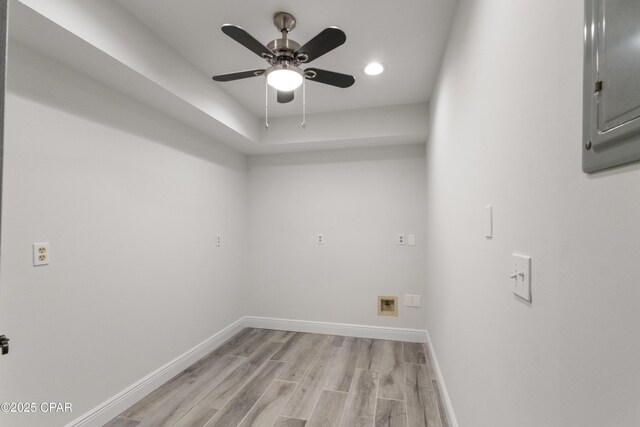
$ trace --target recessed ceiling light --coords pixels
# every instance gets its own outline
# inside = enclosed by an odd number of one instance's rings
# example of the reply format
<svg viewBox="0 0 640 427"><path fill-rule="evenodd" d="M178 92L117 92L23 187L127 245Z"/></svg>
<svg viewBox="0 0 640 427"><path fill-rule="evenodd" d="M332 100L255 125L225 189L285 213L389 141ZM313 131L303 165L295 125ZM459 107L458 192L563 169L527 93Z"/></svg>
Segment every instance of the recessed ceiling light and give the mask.
<svg viewBox="0 0 640 427"><path fill-rule="evenodd" d="M370 62L364 69L365 74L375 76L373 75L378 75L382 73L385 69L385 67L383 64L376 62Z"/></svg>

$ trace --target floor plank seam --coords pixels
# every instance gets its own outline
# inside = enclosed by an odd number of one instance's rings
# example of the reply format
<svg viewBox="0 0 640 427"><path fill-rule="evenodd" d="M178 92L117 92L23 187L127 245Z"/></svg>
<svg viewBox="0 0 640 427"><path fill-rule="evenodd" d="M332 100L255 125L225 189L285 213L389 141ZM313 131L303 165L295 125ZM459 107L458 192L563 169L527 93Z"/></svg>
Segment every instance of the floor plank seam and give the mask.
<svg viewBox="0 0 640 427"><path fill-rule="evenodd" d="M404 402L407 400L405 399L401 399L403 400L397 399L387 398L381 397L377 397L377 399L384 400L386 400L398 402Z"/></svg>
<svg viewBox="0 0 640 427"><path fill-rule="evenodd" d="M286 417L283 413L285 409L286 408L287 408L289 403L297 391L300 386L304 377L304 374L300 381L301 382L298 382L296 386L284 405L279 414L279 416L281 416L287 418L292 418L290 417ZM306 370L305 373L306 375Z"/></svg>
<svg viewBox="0 0 640 427"><path fill-rule="evenodd" d="M344 405L342 412L340 416L340 419L337 425L339 427L341 426L343 421L349 399L350 397L350 393L348 393L347 398ZM354 377L355 379L355 376Z"/></svg>
<svg viewBox="0 0 640 427"><path fill-rule="evenodd" d="M240 385L233 395L228 398L223 404L221 404L219 408L209 408L212 409L216 409L220 411L235 398L235 397L243 388L248 382L252 380L269 361L266 357L264 362L256 367L251 375L243 382ZM232 370L218 385L219 385L229 376L233 374ZM196 405L207 397L206 395L197 402L196 401ZM279 363L284 363L283 361ZM277 350L273 353L277 352Z"/></svg>
<svg viewBox="0 0 640 427"><path fill-rule="evenodd" d="M283 412L288 407L289 403L303 383L303 380L311 368L320 356L320 352L314 356L314 357L309 364L300 378L300 381L298 382L296 387L283 407L280 413L280 416L291 418L286 416ZM309 414L309 419L311 416ZM314 408L315 410L315 405ZM304 418L299 418L302 419Z"/></svg>
<svg viewBox="0 0 640 427"><path fill-rule="evenodd" d="M375 427L376 419L376 415L378 407L378 403L380 386L380 376L378 373L377 377L376 394L373 415L373 423Z"/></svg>
<svg viewBox="0 0 640 427"><path fill-rule="evenodd" d="M311 412L307 420L306 419L307 423L312 419L318 404L320 400L320 398L321 394L317 399Z"/></svg>
<svg viewBox="0 0 640 427"><path fill-rule="evenodd" d="M122 419L129 420L133 421L142 422L142 420L140 420L132 418L120 416L119 416L116 418Z"/></svg>
<svg viewBox="0 0 640 427"><path fill-rule="evenodd" d="M323 388L322 391L327 391L332 392L345 394L349 394L351 392L346 392L342 391L329 389L325 388Z"/></svg>
<svg viewBox="0 0 640 427"><path fill-rule="evenodd" d="M265 389L265 390L246 413L244 417L239 421L237 425L241 425L244 420L250 414L253 409L267 392L271 386L272 386L275 381L275 379L270 382L269 384ZM242 388L241 386L241 390L244 386L244 384ZM285 363L283 362L278 362L281 363Z"/></svg>
<svg viewBox="0 0 640 427"><path fill-rule="evenodd" d="M407 381L407 371L406 366L403 366L403 378L404 376L403 386L404 398L405 398L404 402L405 410L406 414L405 414L407 425L407 426L411 426L411 424L409 418L409 412L408 403L409 399L407 395L407 389L406 391Z"/></svg>

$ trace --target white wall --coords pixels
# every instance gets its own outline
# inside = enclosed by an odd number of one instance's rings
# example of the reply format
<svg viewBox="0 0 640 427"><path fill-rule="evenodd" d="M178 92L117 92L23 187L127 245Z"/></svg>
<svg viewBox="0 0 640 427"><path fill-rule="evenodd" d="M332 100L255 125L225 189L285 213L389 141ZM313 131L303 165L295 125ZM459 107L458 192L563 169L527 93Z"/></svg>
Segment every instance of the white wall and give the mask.
<svg viewBox="0 0 640 427"><path fill-rule="evenodd" d="M244 286L243 276L244 230L246 206L246 158L227 147L202 136L167 118L23 47L11 45L9 59L3 193L0 310L1 330L12 338L10 358L4 357L0 366L0 401L73 402L73 414L2 416L1 425L61 425L94 407L209 337L245 314L242 304ZM51 244L51 266L32 267L31 243L44 241ZM215 234L223 234L223 247L215 248Z"/></svg>
<svg viewBox="0 0 640 427"><path fill-rule="evenodd" d="M425 256L424 205L424 144L407 146L368 148L249 157L249 234L250 260L249 283L252 315L294 319L423 329L425 315L421 309L400 307L398 318L377 316L377 295L397 295L401 302L403 293L418 294L425 276L422 260ZM417 246L399 246L394 242L398 233L417 234ZM316 244L316 234L323 234L326 242L321 246Z"/></svg>
<svg viewBox="0 0 640 427"><path fill-rule="evenodd" d="M428 327L459 424L466 427L535 426L637 426L640 419L640 371L637 366L640 343L637 330L640 323L640 226L640 166L634 165L590 176L581 172L582 46L583 0L510 1L504 0L461 0L432 107L432 130L427 149L427 250L426 311ZM512 295L510 288L510 253L517 251L533 256L533 303L527 306ZM483 205L494 204L495 239L486 241L483 236Z"/></svg>

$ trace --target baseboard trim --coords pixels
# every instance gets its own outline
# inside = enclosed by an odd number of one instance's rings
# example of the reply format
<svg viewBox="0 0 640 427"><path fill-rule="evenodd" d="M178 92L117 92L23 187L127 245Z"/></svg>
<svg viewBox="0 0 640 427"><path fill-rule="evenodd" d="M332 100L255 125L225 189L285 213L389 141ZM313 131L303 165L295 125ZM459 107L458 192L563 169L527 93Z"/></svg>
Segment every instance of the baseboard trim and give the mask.
<svg viewBox="0 0 640 427"><path fill-rule="evenodd" d="M138 381L126 389L69 423L65 427L84 427L101 426L110 421L138 401L159 387L167 381L218 347L238 332L245 327L245 318L243 317L226 327L209 338Z"/></svg>
<svg viewBox="0 0 640 427"><path fill-rule="evenodd" d="M445 407L450 427L459 427L457 420L455 416L451 402L437 358L436 353L429 335L428 331L426 331L426 344L430 352L440 391Z"/></svg>
<svg viewBox="0 0 640 427"><path fill-rule="evenodd" d="M250 316L245 316L246 327L250 327L312 333L379 339L424 343L427 339L427 330L387 327L325 322Z"/></svg>

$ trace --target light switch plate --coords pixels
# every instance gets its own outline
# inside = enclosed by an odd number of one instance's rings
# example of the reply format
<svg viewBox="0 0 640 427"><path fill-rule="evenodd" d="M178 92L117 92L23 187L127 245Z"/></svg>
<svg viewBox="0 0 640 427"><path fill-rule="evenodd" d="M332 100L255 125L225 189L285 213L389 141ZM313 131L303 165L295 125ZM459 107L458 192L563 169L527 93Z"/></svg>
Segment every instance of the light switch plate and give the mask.
<svg viewBox="0 0 640 427"><path fill-rule="evenodd" d="M413 295L413 299L412 297L413 303L413 307L420 307L421 305L421 295Z"/></svg>
<svg viewBox="0 0 640 427"><path fill-rule="evenodd" d="M408 234L407 237L407 242L408 246L415 246L416 244L416 235L414 234Z"/></svg>
<svg viewBox="0 0 640 427"><path fill-rule="evenodd" d="M493 237L493 222L492 205L488 205L484 207L485 213L485 227L484 234L487 239L492 239Z"/></svg>
<svg viewBox="0 0 640 427"><path fill-rule="evenodd" d="M404 304L406 307L410 307L413 306L413 295L407 294L405 294L404 297Z"/></svg>
<svg viewBox="0 0 640 427"><path fill-rule="evenodd" d="M531 257L514 253L512 256L512 272L510 273L512 282L512 289L514 294L531 303Z"/></svg>

